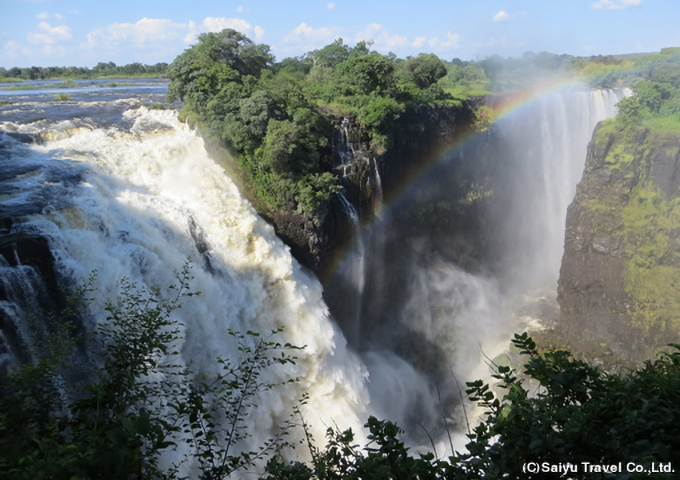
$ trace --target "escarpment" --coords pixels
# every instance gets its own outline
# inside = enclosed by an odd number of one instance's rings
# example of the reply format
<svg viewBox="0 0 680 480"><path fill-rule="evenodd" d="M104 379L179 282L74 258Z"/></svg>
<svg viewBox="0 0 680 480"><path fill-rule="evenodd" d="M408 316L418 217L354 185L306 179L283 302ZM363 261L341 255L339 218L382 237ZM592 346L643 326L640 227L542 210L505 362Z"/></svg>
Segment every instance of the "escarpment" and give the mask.
<svg viewBox="0 0 680 480"><path fill-rule="evenodd" d="M680 135L676 132L640 127L622 128L621 121L609 121L597 128L589 147L585 170L574 201L569 208L566 225L565 248L558 289L558 299L561 309L561 328L574 350L582 351L607 363L607 358L631 364L650 357L658 348L680 340Z"/></svg>

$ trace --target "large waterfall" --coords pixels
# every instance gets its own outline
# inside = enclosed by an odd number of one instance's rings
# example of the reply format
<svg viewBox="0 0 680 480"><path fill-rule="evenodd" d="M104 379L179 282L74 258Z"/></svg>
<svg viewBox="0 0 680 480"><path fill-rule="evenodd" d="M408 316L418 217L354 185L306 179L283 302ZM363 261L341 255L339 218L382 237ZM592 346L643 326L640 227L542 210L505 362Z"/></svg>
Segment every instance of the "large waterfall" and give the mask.
<svg viewBox="0 0 680 480"><path fill-rule="evenodd" d="M358 350L369 371L371 398L381 397L380 412L417 432L422 424L432 433L441 423L441 402L454 417L460 394L458 383L489 375L488 360L507 350L511 333L541 326L525 312L536 299L556 310L555 294L563 248L566 213L583 170L587 146L597 122L615 115L617 102L627 93L623 91L575 89L540 95L502 118L488 129L448 152L384 210L380 218L365 229L362 249L350 252L336 282L329 284L342 294L326 291L328 301L344 329L351 330L350 345ZM366 265L366 279L361 282L362 309L358 327L355 307L350 318L344 316L348 289L341 282L358 262ZM480 184L480 205L475 218L462 220L455 207L462 202L456 187L461 181L461 170L470 182Z"/></svg>
<svg viewBox="0 0 680 480"><path fill-rule="evenodd" d="M3 184L3 210L6 216L26 210L30 213L14 224L12 233L33 232L48 238L60 284L74 286L85 283L92 270L98 271L95 287L102 302L90 317L95 321L103 318L103 300L116 298L117 281L125 277L141 286L167 288L188 257L194 260L192 288L201 295L187 299L176 315L183 328L182 359L198 375L218 372L217 357L235 360L239 353L228 330L267 332L282 327L279 341L305 347L295 365L273 371L263 381L275 383L276 377L301 379L296 383L264 393L254 416L248 419L252 435L250 448L260 446L278 430L278 422L290 416L292 406L307 392L310 398L305 417L317 439L323 442L325 429L333 425L359 431L365 420L368 401L364 368L329 317L319 282L303 271L269 225L259 218L221 168L210 159L199 136L177 120L174 111L148 110L144 107L126 110L116 125L96 126L89 120L20 125L4 123L5 130L41 134L45 142L28 146L2 134L2 150L10 156L3 159L6 174ZM11 295L0 303L4 316L18 326L23 342L30 343L30 333L25 324L27 311L36 309L32 298L42 286L33 269L2 262L3 290Z"/></svg>
<svg viewBox="0 0 680 480"><path fill-rule="evenodd" d="M393 204L375 209L382 212L350 254L343 281L352 284L340 292L355 292L358 297L333 299L347 307L337 315L344 334L331 318L319 282L303 270L267 223L259 218L221 168L210 159L199 136L177 120L174 111L151 110L124 99L68 104L68 116L59 110L28 114L44 107L28 103L17 120L3 122L0 136L2 215L13 219L4 236L34 235L48 240L59 285L74 287L84 283L92 271L99 271L95 286L102 301L116 297L117 282L125 277L140 285L165 288L172 283L175 273L190 256L194 264L192 288L202 294L187 300L176 314L182 325L182 359L199 374L217 372L216 357L236 358L235 347L228 330L266 332L282 327L282 341L305 347L296 365L271 372L272 378L299 377L299 382L265 393L251 422L251 448L264 442L304 392L310 394L306 417L319 444L328 425L359 430L369 414L390 418L409 428L420 425L437 436L443 415L452 417L459 399L456 384L485 374L483 353L492 356L507 346L508 335L517 327L512 314L523 294L540 287L554 290L560 262L566 209L573 196L584 163L587 143L597 122L614 114L621 91L576 91L545 96L521 112L501 120L488 131L443 157L431 174ZM447 205L446 194L454 189L444 173L449 167L467 162L491 168L492 198L476 228L484 246L474 251L489 255L469 268L461 253L470 251L460 240L446 238L437 224L428 230L406 231L401 213L411 206L432 201ZM12 364L17 342L32 342L25 316L48 289L34 268L21 265L16 256L0 259L2 331L0 354L5 365ZM372 159L376 191L383 187L376 159ZM89 316L94 324L103 317L100 304ZM360 234L355 210L348 204L347 211ZM26 144L25 133L42 141Z"/></svg>

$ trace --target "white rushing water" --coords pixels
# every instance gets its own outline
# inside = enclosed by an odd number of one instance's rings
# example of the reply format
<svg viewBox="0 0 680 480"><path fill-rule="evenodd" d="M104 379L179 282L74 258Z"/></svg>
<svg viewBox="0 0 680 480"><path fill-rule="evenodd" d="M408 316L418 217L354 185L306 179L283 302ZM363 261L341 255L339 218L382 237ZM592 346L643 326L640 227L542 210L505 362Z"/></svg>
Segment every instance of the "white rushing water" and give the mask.
<svg viewBox="0 0 680 480"><path fill-rule="evenodd" d="M208 157L201 138L177 121L175 112L148 110L144 107L124 112L129 128L114 127L76 130L40 145L27 146L14 144L13 161L33 164L34 174L13 179L14 195L3 197L3 203L10 206L32 201L31 195L39 195L45 207L20 228L37 230L48 236L60 275L75 285L83 283L94 269L99 272L95 286L101 300L115 298L119 279L126 277L141 286L165 288L174 282L175 274L189 256L194 262L192 287L200 296L187 299L175 316L183 324L182 358L197 374L218 372L217 357L236 360L238 353L228 330L267 332L283 326L278 341L305 347L296 364L272 370L264 380L299 378L299 382L266 393L259 399L256 414L249 418L252 448L260 446L278 430L278 422L287 418L302 393L310 394L305 416L317 440L323 443L325 429L334 425L359 431L366 418L367 393L365 367L347 348L344 338L329 317L319 282L304 272L268 224L259 218L221 168ZM52 180L60 186L52 197L35 191L50 181L48 172L56 169L72 172L74 181ZM211 268L201 268L207 258ZM101 309L94 318L103 319Z"/></svg>

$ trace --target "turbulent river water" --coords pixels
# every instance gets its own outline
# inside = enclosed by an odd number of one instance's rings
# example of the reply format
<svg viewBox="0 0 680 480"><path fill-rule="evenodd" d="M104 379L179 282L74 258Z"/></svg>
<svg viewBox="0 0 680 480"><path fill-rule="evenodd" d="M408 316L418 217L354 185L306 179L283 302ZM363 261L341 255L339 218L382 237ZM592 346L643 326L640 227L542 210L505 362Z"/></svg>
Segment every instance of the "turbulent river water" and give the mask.
<svg viewBox="0 0 680 480"><path fill-rule="evenodd" d="M217 372L217 357L236 359L238 353L228 330L266 332L282 327L281 341L305 346L297 363L267 372L269 380L297 377L299 382L264 393L255 414L250 419L250 448L267 440L303 393L309 394L306 417L318 442L329 425L359 431L369 413L406 423L416 414L424 425L441 418L441 407L430 381L387 342L376 341L381 329L396 329L405 324L450 354L446 360L461 381L483 372L480 344L488 345L488 355L515 329L506 310L509 300L537 283L554 287L560 262L564 219L583 167L586 146L596 122L613 114L621 92L583 92L546 98L522 120L498 125L486 151L509 154L507 201L514 209L489 212L495 236L513 254L499 257L500 268L492 275L473 275L450 263L435 260L409 263L412 279L395 324L385 327L354 325L355 334L374 338L360 349L350 344L329 314L320 283L300 266L267 223L259 218L224 171L209 158L201 137L177 120L175 111L148 108L162 101L167 85L160 80L110 88L103 83L62 90L71 100L55 101L49 88L3 93L0 109L0 216L12 219L2 235L38 235L47 239L54 259L58 285L73 287L84 283L93 270L98 272L95 286L102 301L115 298L118 280L125 277L141 286L167 288L188 257L193 260L193 289L201 292L175 313L182 326L182 360L200 374ZM16 342L32 343L26 316L36 310L46 287L36 270L0 256L1 310L4 326L0 346L3 369L16 363ZM101 305L93 305L86 328L91 329L103 318ZM380 303L358 278L363 300ZM384 268L368 260L356 275L366 275L365 268ZM419 257L417 244L408 258ZM374 294L381 287L365 284ZM387 214L381 228L390 229ZM352 321L371 323L359 315Z"/></svg>

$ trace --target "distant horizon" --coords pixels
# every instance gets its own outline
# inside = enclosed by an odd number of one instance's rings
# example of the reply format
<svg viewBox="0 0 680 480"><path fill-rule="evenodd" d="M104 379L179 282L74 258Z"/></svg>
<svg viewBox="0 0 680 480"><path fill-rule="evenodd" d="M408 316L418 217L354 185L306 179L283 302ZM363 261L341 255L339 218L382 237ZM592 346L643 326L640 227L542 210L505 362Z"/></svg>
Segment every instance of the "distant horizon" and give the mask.
<svg viewBox="0 0 680 480"><path fill-rule="evenodd" d="M436 54L443 59L481 60L493 55L518 58L525 52L563 54L581 57L652 53L667 47L680 46L680 31L677 27L678 5L676 0L581 0L544 2L540 0L490 0L472 5L436 0L419 0L417 7L403 0L370 3L357 0L293 0L285 5L269 0L239 0L235 2L168 2L157 0L90 3L76 0L1 0L5 13L0 20L0 67L69 66L93 68L98 62L113 62L117 65L170 63L202 33L230 28L240 31L256 42L269 45L277 61L299 56L329 44L339 37L350 46L362 40L373 42L372 49L384 54L392 52L402 59L423 52Z"/></svg>
<svg viewBox="0 0 680 480"><path fill-rule="evenodd" d="M657 54L662 50L668 48L680 48L680 45L676 46L662 47L659 51L612 54L573 55L572 56L576 58L605 57L617 57L638 56L642 57ZM81 66L64 64L60 65L31 65L27 67L21 67L17 65L4 66L0 66L0 68L4 68L8 70L12 68L29 68L33 67L44 68L67 68L71 67L93 69L99 63L109 63L110 60L103 59L97 61L92 65L85 65ZM140 63L146 66L152 66L158 63L167 63L168 65L173 62L157 62L153 64L138 62L120 62L122 63L113 62L117 68L135 63ZM498 55L492 53L485 57L478 59L464 60L474 62ZM556 55L571 55L569 54L559 54L552 52L537 52L529 51L523 53L546 53ZM511 55L502 58L509 59L520 59L522 55L512 57ZM280 62L286 58L292 57L286 57L284 58L275 58L274 63ZM448 62L453 59L442 58ZM432 52L424 51L422 53L430 53ZM405 59L408 57L397 57ZM126 75L121 75L122 79ZM349 46L354 46L354 44Z"/></svg>

